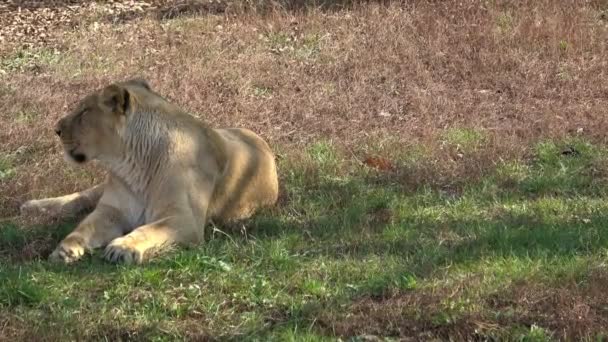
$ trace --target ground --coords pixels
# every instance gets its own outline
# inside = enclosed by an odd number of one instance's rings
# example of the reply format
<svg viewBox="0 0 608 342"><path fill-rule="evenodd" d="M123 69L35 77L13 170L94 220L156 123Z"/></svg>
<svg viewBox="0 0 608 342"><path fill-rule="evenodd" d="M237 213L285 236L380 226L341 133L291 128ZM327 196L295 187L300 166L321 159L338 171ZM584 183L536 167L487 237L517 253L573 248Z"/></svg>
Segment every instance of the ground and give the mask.
<svg viewBox="0 0 608 342"><path fill-rule="evenodd" d="M608 336L608 201L608 87L607 78L608 3L604 1L465 1L351 2L259 1L131 1L91 2L73 1L5 1L0 7L0 313L0 340L353 340L605 340ZM45 258L80 218L61 222L18 216L18 206L27 199L70 193L99 181L104 173L96 167L74 168L65 163L51 127L85 94L113 81L144 76L157 91L215 127L240 126L261 133L277 152L282 194L278 205L258 214L235 231L217 225L206 244L192 249L173 249L145 266L110 265L96 252L73 266L52 265Z"/></svg>

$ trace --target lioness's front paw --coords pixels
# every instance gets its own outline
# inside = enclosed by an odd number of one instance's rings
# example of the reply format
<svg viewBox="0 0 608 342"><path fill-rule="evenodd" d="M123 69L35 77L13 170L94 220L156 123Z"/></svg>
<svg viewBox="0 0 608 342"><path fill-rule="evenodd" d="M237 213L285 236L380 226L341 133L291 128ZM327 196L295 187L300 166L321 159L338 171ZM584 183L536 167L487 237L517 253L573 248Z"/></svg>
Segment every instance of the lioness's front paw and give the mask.
<svg viewBox="0 0 608 342"><path fill-rule="evenodd" d="M67 264L76 261L82 257L85 252L84 241L80 238L76 236L68 236L61 242L57 248L53 251L49 257L50 262L62 262Z"/></svg>
<svg viewBox="0 0 608 342"><path fill-rule="evenodd" d="M144 250L138 246L136 239L132 237L128 236L124 236L115 239L108 245L106 246L104 254L104 258L111 262L123 262L127 264L137 263L138 264L142 262L144 258Z"/></svg>

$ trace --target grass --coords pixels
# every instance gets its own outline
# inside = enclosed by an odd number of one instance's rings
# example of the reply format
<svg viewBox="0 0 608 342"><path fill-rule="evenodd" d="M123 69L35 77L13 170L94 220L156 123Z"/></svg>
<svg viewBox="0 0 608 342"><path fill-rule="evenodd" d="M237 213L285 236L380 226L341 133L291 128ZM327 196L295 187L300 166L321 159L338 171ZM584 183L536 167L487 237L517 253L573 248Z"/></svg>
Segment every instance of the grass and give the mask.
<svg viewBox="0 0 608 342"><path fill-rule="evenodd" d="M409 2L346 4L331 9L296 1L199 4L194 10L164 2L158 9L130 12L128 6L95 4L100 13L78 6L22 10L23 25L59 11L74 19L50 26L42 46L29 44L35 37L8 36L0 48L0 221L0 340L127 340L364 341L376 336L383 340L605 340L608 335L607 259L608 255L608 164L605 75L606 5L601 0L576 4L543 0L517 3L488 1L446 2L418 0ZM259 132L278 153L282 195L278 205L245 222L243 231L230 232L219 226L204 245L190 249L178 248L141 267L105 264L98 251L69 267L49 264L45 258L77 222L24 222L18 215L19 205L28 199L69 193L100 181L104 173L94 166L79 169L66 166L51 127L81 96L114 80L144 76L159 93L216 127L239 126ZM11 23L12 13L0 15L1 32L9 32Z"/></svg>
<svg viewBox="0 0 608 342"><path fill-rule="evenodd" d="M27 49L15 51L13 54L0 59L0 73L5 74L9 72L31 70L58 63L60 58L58 51L55 51L47 49L39 49L37 50Z"/></svg>
<svg viewBox="0 0 608 342"><path fill-rule="evenodd" d="M17 334L22 340L42 335L51 340L80 337L95 339L179 340L201 338L252 340L319 340L364 335L456 338L474 333L489 338L535 341L557 336L594 338L602 332L599 323L606 323L607 296L590 297L588 293L608 276L605 266L608 241L605 195L606 184L579 175L581 170L605 155L606 151L584 141L539 143L535 157L526 164L507 164L486 175L480 182L467 185L458 196L423 187L410 193L384 178L395 174L384 174L352 161L329 141L320 141L280 161L285 198L280 206L261 213L246 223L247 234L214 234L206 245L189 250L177 249L142 267L111 266L102 261L98 253L71 267L49 265L41 254L23 257L31 244L51 248L74 224L24 229L10 223L3 223L0 239L1 256L0 306L7 324L27 324L30 328ZM522 291L540 301L544 296L579 300L576 305L588 307L587 316L574 323L567 307L550 307L545 315L535 315L537 304L519 299ZM561 154L559 145L576 146L577 156Z"/></svg>

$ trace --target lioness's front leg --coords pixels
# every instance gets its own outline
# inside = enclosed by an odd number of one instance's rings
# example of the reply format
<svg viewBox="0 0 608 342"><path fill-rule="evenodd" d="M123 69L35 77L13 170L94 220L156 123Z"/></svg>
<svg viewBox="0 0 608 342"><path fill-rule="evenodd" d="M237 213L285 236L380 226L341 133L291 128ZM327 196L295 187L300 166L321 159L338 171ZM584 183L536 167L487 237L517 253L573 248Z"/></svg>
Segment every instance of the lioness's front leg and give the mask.
<svg viewBox="0 0 608 342"><path fill-rule="evenodd" d="M125 187L123 183L110 177L106 182L104 186L104 192L95 210L90 214L65 238L61 242L54 252L50 256L50 260L55 261L62 261L68 263L78 260L83 255L86 250L90 250L104 246L117 237L121 236L132 228L143 211L141 207L133 196L131 192Z"/></svg>
<svg viewBox="0 0 608 342"><path fill-rule="evenodd" d="M202 240L202 231L203 227L197 227L193 218L189 215L178 215L167 217L139 227L127 235L114 239L105 249L104 257L111 262L123 262L128 264L135 263L141 263L147 258L149 253L159 250L169 245L178 244L196 244Z"/></svg>
<svg viewBox="0 0 608 342"><path fill-rule="evenodd" d="M36 216L48 216L54 218L63 218L72 217L81 212L92 210L97 204L103 193L104 188L103 184L98 184L86 190L67 195L57 197L34 200L30 200L24 203L20 208L21 215Z"/></svg>
<svg viewBox="0 0 608 342"><path fill-rule="evenodd" d="M198 183L193 181L189 187L181 186L174 184L168 184L164 187L160 188L149 205L148 212L150 222L135 229L127 235L115 239L105 248L105 258L112 262L139 263L148 258L149 254L169 245L177 244L186 245L196 244L204 240L204 228L208 206L213 190L213 181L205 181ZM193 191L196 195L191 194Z"/></svg>
<svg viewBox="0 0 608 342"><path fill-rule="evenodd" d="M73 262L81 258L84 254L86 250L90 250L104 246L117 237L121 236L128 228L128 223L121 211L113 207L103 204L99 204L96 209L79 224L75 230L62 240L58 246L48 258L52 261L59 261L67 263Z"/></svg>

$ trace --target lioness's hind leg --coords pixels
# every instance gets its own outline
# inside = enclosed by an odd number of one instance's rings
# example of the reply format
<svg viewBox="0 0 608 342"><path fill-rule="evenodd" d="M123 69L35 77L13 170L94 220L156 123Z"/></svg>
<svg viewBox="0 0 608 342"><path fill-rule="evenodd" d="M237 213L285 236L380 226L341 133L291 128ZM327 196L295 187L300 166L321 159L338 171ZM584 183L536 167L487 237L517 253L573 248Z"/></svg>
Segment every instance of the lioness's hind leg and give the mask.
<svg viewBox="0 0 608 342"><path fill-rule="evenodd" d="M96 206L103 192L103 184L99 184L83 191L67 195L57 197L34 200L26 201L20 208L21 215L34 216L45 216L55 218L63 218L72 217L81 212L90 211Z"/></svg>

